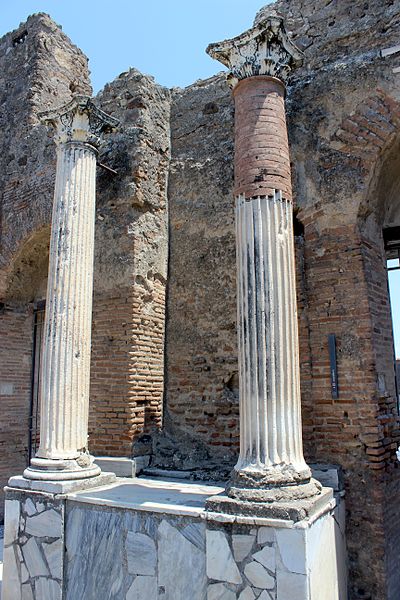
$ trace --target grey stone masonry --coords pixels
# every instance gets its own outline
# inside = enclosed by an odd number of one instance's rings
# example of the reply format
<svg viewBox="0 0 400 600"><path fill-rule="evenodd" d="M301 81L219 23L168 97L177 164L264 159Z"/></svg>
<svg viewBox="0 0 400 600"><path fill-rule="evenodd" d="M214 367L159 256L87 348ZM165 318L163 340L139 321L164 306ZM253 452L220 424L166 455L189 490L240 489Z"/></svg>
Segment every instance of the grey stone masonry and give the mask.
<svg viewBox="0 0 400 600"><path fill-rule="evenodd" d="M6 522L4 542L4 575L2 593L3 600L32 600L36 599L61 600L62 595L64 556L64 501L48 494L31 492L8 491L5 506L5 516Z"/></svg>

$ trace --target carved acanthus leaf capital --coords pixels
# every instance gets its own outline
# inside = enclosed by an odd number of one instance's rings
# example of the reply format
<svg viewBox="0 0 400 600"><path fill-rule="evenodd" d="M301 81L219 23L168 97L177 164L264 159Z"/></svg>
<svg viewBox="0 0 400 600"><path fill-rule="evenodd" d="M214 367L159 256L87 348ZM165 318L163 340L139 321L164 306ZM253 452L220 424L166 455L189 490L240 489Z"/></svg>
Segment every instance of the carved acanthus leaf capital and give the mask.
<svg viewBox="0 0 400 600"><path fill-rule="evenodd" d="M98 148L101 142L101 137L103 133L108 133L114 130L119 124L118 119L112 117L96 107L89 96L76 95L70 102L58 108L43 112L39 116L43 123L51 125L55 128L57 133L56 138L57 143L68 142L72 141L86 143Z"/></svg>
<svg viewBox="0 0 400 600"><path fill-rule="evenodd" d="M293 43L287 35L282 17L270 16L251 29L234 38L217 43L210 44L206 50L209 55L226 66L230 71L227 77L228 83L233 87L241 80L252 76L265 75L276 77L285 83L293 69L302 64L303 54Z"/></svg>

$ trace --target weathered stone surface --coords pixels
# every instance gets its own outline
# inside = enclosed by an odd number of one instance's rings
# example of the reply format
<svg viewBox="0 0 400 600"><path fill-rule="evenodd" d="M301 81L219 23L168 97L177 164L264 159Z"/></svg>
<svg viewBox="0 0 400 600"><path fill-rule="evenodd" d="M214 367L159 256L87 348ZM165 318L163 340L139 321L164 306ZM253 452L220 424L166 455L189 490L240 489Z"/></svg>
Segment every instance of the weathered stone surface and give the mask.
<svg viewBox="0 0 400 600"><path fill-rule="evenodd" d="M242 582L242 578L235 562L227 539L223 531L213 530L206 530L206 545L207 567L207 576L212 579L238 584Z"/></svg>
<svg viewBox="0 0 400 600"><path fill-rule="evenodd" d="M258 562L271 571L275 571L276 563L276 551L275 547L265 546L262 550L252 555L252 558Z"/></svg>
<svg viewBox="0 0 400 600"><path fill-rule="evenodd" d="M13 543L17 539L18 535L19 526L20 520L20 504L18 500L5 500L5 519L6 517L4 532L4 545L6 546Z"/></svg>
<svg viewBox="0 0 400 600"><path fill-rule="evenodd" d="M58 539L50 544L46 543L43 543L42 546L48 566L49 567L51 576L56 579L62 579L63 573L63 561L64 545L62 539Z"/></svg>
<svg viewBox="0 0 400 600"><path fill-rule="evenodd" d="M256 597L251 587L247 586L240 594L238 600L255 600Z"/></svg>
<svg viewBox="0 0 400 600"><path fill-rule="evenodd" d="M182 535L183 535L198 548L204 552L205 552L206 548L206 527L204 523L191 523L181 530Z"/></svg>
<svg viewBox="0 0 400 600"><path fill-rule="evenodd" d="M237 562L241 562L247 557L250 552L255 541L255 536L251 535L237 534L232 534L232 545L234 557Z"/></svg>
<svg viewBox="0 0 400 600"><path fill-rule="evenodd" d="M25 502L23 506L24 511L26 512L28 516L31 516L38 512L36 507L32 500L29 497Z"/></svg>
<svg viewBox="0 0 400 600"><path fill-rule="evenodd" d="M193 600L203 600L206 596L206 582L207 584L205 554L183 536L177 529L172 526L164 519L158 529L158 585L165 588L164 596L165 600L176 600L176 598L190 598ZM176 577L176 566L179 565L179 577ZM174 551L170 551L173 547Z"/></svg>
<svg viewBox="0 0 400 600"><path fill-rule="evenodd" d="M308 593L307 588L307 578L305 575L289 573L283 571L277 573L277 598L280 600L292 600L295 598L307 598Z"/></svg>
<svg viewBox="0 0 400 600"><path fill-rule="evenodd" d="M2 600L20 600L19 590L21 582L19 576L19 562L16 557L16 550L14 546L4 547L3 558L4 564L6 567L3 574L2 587Z"/></svg>
<svg viewBox="0 0 400 600"><path fill-rule="evenodd" d="M26 519L25 532L30 535L38 537L50 537L59 538L62 532L62 519L61 514L53 509L49 509L39 514Z"/></svg>
<svg viewBox="0 0 400 600"><path fill-rule="evenodd" d="M34 597L33 593L32 586L29 582L28 584L22 585L21 588L21 599L24 600L35 600Z"/></svg>
<svg viewBox="0 0 400 600"><path fill-rule="evenodd" d="M115 512L88 510L81 506L73 506L67 508L66 521L66 532L65 537L67 550L64 583L66 600L98 600L99 590L106 597L122 597L132 581L132 576L127 572L126 563L124 568L124 535L123 514ZM83 579L87 583L82 587Z"/></svg>
<svg viewBox="0 0 400 600"><path fill-rule="evenodd" d="M270 592L268 592L265 590L263 591L262 591L258 598L258 600L271 600L272 597Z"/></svg>
<svg viewBox="0 0 400 600"><path fill-rule="evenodd" d="M266 543L273 543L275 540L275 530L271 527L260 527L257 532L257 543L261 545L263 545Z"/></svg>
<svg viewBox="0 0 400 600"><path fill-rule="evenodd" d="M132 450L133 443L141 436L161 427L163 395L164 357L165 293L167 275L168 247L168 220L167 189L170 152L170 92L135 69L129 69L104 88L96 98L97 106L121 121L117 131L110 135L100 151L99 161L117 172L113 174L105 169L98 169L95 245L91 403L89 429L93 452L97 454L133 455L152 454L152 440L147 434L147 443L141 443ZM129 411L124 409L127 397L140 397L141 401L131 405ZM113 379L104 380L104 365L113 372Z"/></svg>
<svg viewBox="0 0 400 600"><path fill-rule="evenodd" d="M27 567L30 577L49 576L50 574L47 567L36 539L32 537L27 542L22 548L22 552L26 567Z"/></svg>
<svg viewBox="0 0 400 600"><path fill-rule="evenodd" d="M222 583L217 583L215 584L209 584L207 590L207 600L236 600L236 593L229 589Z"/></svg>
<svg viewBox="0 0 400 600"><path fill-rule="evenodd" d="M137 576L133 582L126 595L126 600L157 600L158 596L157 591L157 578L149 576Z"/></svg>
<svg viewBox="0 0 400 600"><path fill-rule="evenodd" d="M252 585L258 588L263 589L272 589L275 584L275 580L267 571L262 565L255 561L252 561L245 566L244 573Z"/></svg>
<svg viewBox="0 0 400 600"><path fill-rule="evenodd" d="M35 600L38 598L42 598L48 600L62 600L62 590L59 582L54 580L41 577L35 581Z"/></svg>
<svg viewBox="0 0 400 600"><path fill-rule="evenodd" d="M149 536L139 533L128 532L126 540L126 549L129 573L137 575L146 575L150 576L155 575L157 560L156 547L154 541Z"/></svg>
<svg viewBox="0 0 400 600"><path fill-rule="evenodd" d="M277 547L284 565L288 570L295 573L306 574L307 570L306 563L306 548L305 531L301 529L297 530L293 529L287 530L281 529L276 531Z"/></svg>

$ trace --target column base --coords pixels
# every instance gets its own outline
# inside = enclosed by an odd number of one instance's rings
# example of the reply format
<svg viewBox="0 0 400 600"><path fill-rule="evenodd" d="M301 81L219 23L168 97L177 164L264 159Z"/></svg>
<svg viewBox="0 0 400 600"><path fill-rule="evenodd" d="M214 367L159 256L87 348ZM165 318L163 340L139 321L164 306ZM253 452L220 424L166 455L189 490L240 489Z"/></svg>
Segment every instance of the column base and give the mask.
<svg viewBox="0 0 400 600"><path fill-rule="evenodd" d="M318 494L308 498L289 498L278 501L267 501L263 500L257 501L246 499L233 498L226 495L219 495L208 498L206 502L206 510L215 513L222 513L230 515L256 518L271 519L278 519L287 521L298 522L304 519L309 519L320 513L321 510L326 510L328 505L332 502L334 503L332 488L323 488L314 480L313 480L318 486Z"/></svg>
<svg viewBox="0 0 400 600"><path fill-rule="evenodd" d="M100 472L99 475L86 478L74 479L61 481L43 480L37 480L26 478L24 472L24 476L14 476L10 478L7 485L11 488L25 490L31 490L35 492L42 492L50 494L66 494L103 486L116 482L116 476L114 473Z"/></svg>
<svg viewBox="0 0 400 600"><path fill-rule="evenodd" d="M74 459L51 459L36 457L31 460L31 464L23 473L24 478L33 480L48 481L65 481L82 479L86 479L98 476L101 472L100 467L93 463L93 458L88 455L83 455L83 461L81 457Z"/></svg>
<svg viewBox="0 0 400 600"><path fill-rule="evenodd" d="M235 467L226 488L227 495L232 498L244 501L265 502L276 502L305 499L317 496L321 493L322 485L316 480L312 478L310 469L305 464L303 469L296 469L292 464L285 464L261 469L256 467L250 466L243 468Z"/></svg>

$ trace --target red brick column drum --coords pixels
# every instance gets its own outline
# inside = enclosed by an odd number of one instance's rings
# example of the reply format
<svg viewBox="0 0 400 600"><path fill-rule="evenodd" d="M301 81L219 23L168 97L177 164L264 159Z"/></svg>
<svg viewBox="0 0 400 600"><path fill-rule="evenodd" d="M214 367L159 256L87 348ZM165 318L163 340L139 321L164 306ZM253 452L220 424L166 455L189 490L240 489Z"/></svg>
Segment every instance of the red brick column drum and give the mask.
<svg viewBox="0 0 400 600"><path fill-rule="evenodd" d="M285 90L284 84L278 79L268 76L256 76L241 80L235 87L233 91L235 102L235 196L243 195L248 198L258 196L272 196L279 189L287 200L291 200L292 196L290 163L284 102Z"/></svg>

